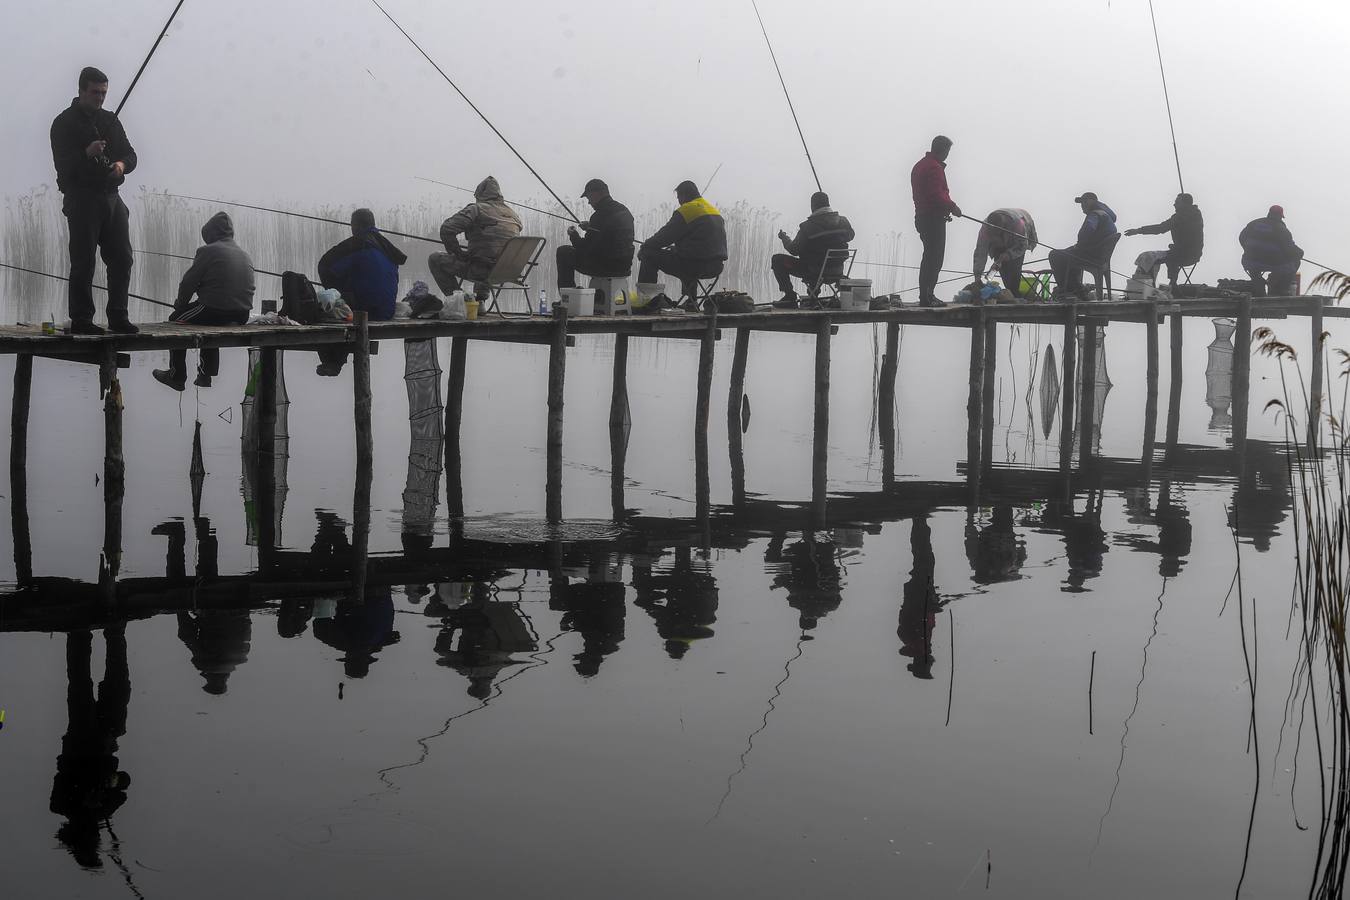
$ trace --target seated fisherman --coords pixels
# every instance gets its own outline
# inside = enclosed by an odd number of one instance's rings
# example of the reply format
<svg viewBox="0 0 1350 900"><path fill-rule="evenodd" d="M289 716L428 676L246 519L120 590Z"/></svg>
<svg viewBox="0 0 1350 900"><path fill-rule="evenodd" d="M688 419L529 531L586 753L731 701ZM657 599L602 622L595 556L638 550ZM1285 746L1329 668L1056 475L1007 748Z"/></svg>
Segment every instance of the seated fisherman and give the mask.
<svg viewBox="0 0 1350 900"><path fill-rule="evenodd" d="M702 196L694 182L685 180L674 189L679 205L668 222L642 244L638 252L640 263L638 281L642 284L654 284L660 272L665 272L680 280L686 309L697 309L697 303L692 295L697 279L719 276L728 257L725 223L719 211Z"/></svg>
<svg viewBox="0 0 1350 900"><path fill-rule="evenodd" d="M1118 233L1116 223L1116 214L1107 206L1099 201L1095 193L1087 192L1075 198L1085 215L1075 244L1065 250L1051 250L1047 259L1054 273L1056 283L1055 294L1059 296L1084 293L1082 276L1085 267L1102 265L1106 262L1114 246L1114 239Z"/></svg>
<svg viewBox="0 0 1350 900"><path fill-rule="evenodd" d="M1294 276L1303 260L1303 251L1295 244L1291 233L1284 222L1284 211L1280 205L1271 206L1266 216L1252 221L1240 232L1239 241L1243 249L1242 266L1251 278L1254 296L1266 296L1268 287L1270 296L1286 296L1292 293ZM1269 272L1269 285L1262 276Z"/></svg>
<svg viewBox="0 0 1350 900"><path fill-rule="evenodd" d="M556 252L558 288L576 288L575 274L605 277L623 277L631 274L634 251L634 219L627 207L613 199L605 182L599 179L590 179L581 194L595 211L583 227L584 235L574 227L568 228L569 244L558 248Z"/></svg>
<svg viewBox="0 0 1350 900"><path fill-rule="evenodd" d="M979 231L973 257L973 272L975 281L982 282L991 256L1005 288L1016 297L1021 293L1022 272L1026 253L1037 248L1038 242L1034 221L1026 210L1017 208L1000 208L987 215Z"/></svg>
<svg viewBox="0 0 1350 900"><path fill-rule="evenodd" d="M1172 242L1166 251L1142 253L1136 261L1136 277L1153 282L1161 265L1165 263L1168 271L1169 286L1175 289L1179 270L1194 265L1201 259L1203 248L1203 216L1189 193L1179 193L1174 202L1174 214L1166 220L1158 224L1124 230L1124 236L1171 233Z"/></svg>
<svg viewBox="0 0 1350 900"><path fill-rule="evenodd" d="M771 270L783 294L782 298L773 304L775 308L793 309L798 307L798 298L791 281L792 276L798 277L812 290L820 283L837 281L843 274L843 259L841 253L830 259L830 271L824 271L828 252L832 250L846 250L856 234L847 218L839 214L831 207L828 195L820 190L810 197L811 212L807 220L801 222L795 238L790 238L784 230L777 234L787 253L771 256ZM812 304L818 306L812 297Z"/></svg>
<svg viewBox="0 0 1350 900"><path fill-rule="evenodd" d="M250 256L235 243L232 221L226 212L218 212L200 229L204 245L197 249L192 264L182 277L170 322L201 325L245 325L250 314L255 287L254 272ZM184 391L186 382L186 349L170 350L170 368L153 370L152 375L158 381L178 391ZM219 369L219 349L203 347L199 352L199 363L194 385L208 388Z"/></svg>
<svg viewBox="0 0 1350 900"><path fill-rule="evenodd" d="M505 202L496 178L488 176L474 190L474 201L443 222L439 235L446 249L429 254L427 266L445 296L459 289L462 278L472 280L476 299L482 301L491 297L490 286L485 282L507 242L521 233L522 225L519 215ZM466 237L467 249L459 243L461 233Z"/></svg>
<svg viewBox="0 0 1350 900"><path fill-rule="evenodd" d="M318 274L323 287L337 289L353 311L365 311L373 321L385 321L393 318L399 283L399 267L408 260L406 255L391 243L378 229L371 209L359 208L351 216L351 236L328 250L318 262ZM331 377L340 374L349 352L345 347L334 345L319 348L318 353L321 361L316 370L318 375Z"/></svg>

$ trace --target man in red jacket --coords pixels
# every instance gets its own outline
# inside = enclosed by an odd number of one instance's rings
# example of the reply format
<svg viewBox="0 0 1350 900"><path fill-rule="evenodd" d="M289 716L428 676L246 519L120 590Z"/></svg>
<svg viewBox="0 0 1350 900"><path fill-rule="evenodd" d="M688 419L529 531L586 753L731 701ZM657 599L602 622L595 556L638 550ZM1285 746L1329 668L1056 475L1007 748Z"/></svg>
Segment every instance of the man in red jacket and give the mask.
<svg viewBox="0 0 1350 900"><path fill-rule="evenodd" d="M919 278L920 295L919 306L936 307L945 305L936 296L934 292L945 254L945 225L953 215L958 216L962 214L958 205L951 199L945 175L945 161L953 144L950 138L939 134L933 139L930 151L912 168L911 181L915 211L915 227L924 247Z"/></svg>

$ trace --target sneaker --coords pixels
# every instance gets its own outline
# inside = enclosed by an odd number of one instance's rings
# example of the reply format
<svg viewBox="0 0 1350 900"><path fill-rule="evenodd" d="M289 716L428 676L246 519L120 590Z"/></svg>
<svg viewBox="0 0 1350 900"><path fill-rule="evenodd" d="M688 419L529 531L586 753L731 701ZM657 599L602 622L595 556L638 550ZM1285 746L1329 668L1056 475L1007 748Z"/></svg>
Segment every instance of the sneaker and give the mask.
<svg viewBox="0 0 1350 900"><path fill-rule="evenodd" d="M178 392L185 391L186 378L175 378L171 370L165 369L156 369L151 372L154 379Z"/></svg>
<svg viewBox="0 0 1350 900"><path fill-rule="evenodd" d="M891 306L890 300L886 297L873 297L868 304L871 311L882 311L889 310Z"/></svg>
<svg viewBox="0 0 1350 900"><path fill-rule="evenodd" d="M918 307L933 308L938 308L945 307L947 304L935 297L928 297L919 299Z"/></svg>
<svg viewBox="0 0 1350 900"><path fill-rule="evenodd" d="M784 294L782 298L772 303L772 308L777 309L799 309L798 297L794 294Z"/></svg>
<svg viewBox="0 0 1350 900"><path fill-rule="evenodd" d="M806 298L799 303L799 308L805 310L818 310L822 309L821 302L816 298Z"/></svg>
<svg viewBox="0 0 1350 900"><path fill-rule="evenodd" d="M75 335L103 335L107 333L105 329L89 320L76 320L71 323L70 330L70 334Z"/></svg>
<svg viewBox="0 0 1350 900"><path fill-rule="evenodd" d="M194 379L194 385L201 388L210 388L212 385L212 376L205 374L199 370Z"/></svg>
<svg viewBox="0 0 1350 900"><path fill-rule="evenodd" d="M824 309L837 310L841 309L841 301L836 297L825 300L819 302L819 308Z"/></svg>
<svg viewBox="0 0 1350 900"><path fill-rule="evenodd" d="M118 320L120 321L111 322L109 326L110 331L117 334L131 335L140 333L140 329L128 320Z"/></svg>
<svg viewBox="0 0 1350 900"><path fill-rule="evenodd" d="M692 297L687 297L679 303L678 308L689 312L700 312L700 306L697 300Z"/></svg>
<svg viewBox="0 0 1350 900"><path fill-rule="evenodd" d="M337 377L342 372L342 367L338 365L334 365L325 363L321 363L316 368L316 374L323 377Z"/></svg>

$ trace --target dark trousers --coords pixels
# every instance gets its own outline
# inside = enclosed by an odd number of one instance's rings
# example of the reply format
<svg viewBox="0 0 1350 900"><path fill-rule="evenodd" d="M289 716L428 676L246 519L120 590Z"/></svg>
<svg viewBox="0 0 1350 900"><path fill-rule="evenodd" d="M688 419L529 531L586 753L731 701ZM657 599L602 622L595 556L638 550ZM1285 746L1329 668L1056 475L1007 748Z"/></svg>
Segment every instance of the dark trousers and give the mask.
<svg viewBox="0 0 1350 900"><path fill-rule="evenodd" d="M1165 264L1167 268L1169 282L1173 287L1176 284L1180 271L1184 268L1192 266L1198 263L1198 258L1193 258L1180 256L1169 250L1160 262Z"/></svg>
<svg viewBox="0 0 1350 900"><path fill-rule="evenodd" d="M934 292L945 257L945 237L947 217L945 213L922 213L915 216L915 227L923 246L923 251L919 276L919 299L937 299Z"/></svg>
<svg viewBox="0 0 1350 900"><path fill-rule="evenodd" d="M1246 270L1251 277L1254 296L1287 296L1291 294L1294 277L1302 259L1270 267L1266 265L1246 266ZM1269 278L1265 279L1261 276L1269 271Z"/></svg>
<svg viewBox="0 0 1350 900"><path fill-rule="evenodd" d="M73 322L92 321L96 311L92 295L92 282L96 265L95 252L100 252L107 271L107 318L110 323L125 322L128 316L128 294L133 258L129 229L129 210L116 193L95 195L70 194L64 198L63 210L68 222L70 263L68 293L68 312Z"/></svg>
<svg viewBox="0 0 1350 900"><path fill-rule="evenodd" d="M1062 250L1051 250L1048 256L1048 261L1053 272L1057 288L1063 291L1074 290L1082 286L1083 267L1081 259L1071 252Z"/></svg>
<svg viewBox="0 0 1350 900"><path fill-rule="evenodd" d="M580 274L595 277L628 277L631 273L631 258L626 266L620 264L617 260L597 258L586 253L576 246L568 244L558 247L555 254L557 273L557 283L559 288L577 288L575 275Z"/></svg>
<svg viewBox="0 0 1350 900"><path fill-rule="evenodd" d="M724 261L714 259L688 259L680 257L674 249L660 249L640 256L638 283L654 283L660 272L664 272L680 280L683 293L690 293L690 283L702 278L709 278L720 275L723 269Z"/></svg>
<svg viewBox="0 0 1350 900"><path fill-rule="evenodd" d="M810 280L814 285L813 275L819 275L818 271L812 275L808 275L806 265L802 259L788 254L774 254L771 258L771 270L781 292L785 294L795 294L791 279L794 275L804 281Z"/></svg>
<svg viewBox="0 0 1350 900"><path fill-rule="evenodd" d="M193 302L183 306L176 306L169 318L170 322L207 326L236 326L246 324L249 315L247 311L222 310L206 306L198 302ZM199 353L199 372L212 377L219 373L219 350L215 348L200 348ZM186 348L170 350L170 371L175 379L180 381L186 379Z"/></svg>
<svg viewBox="0 0 1350 900"><path fill-rule="evenodd" d="M1020 295L1023 259L1020 257L1003 263L999 267L1000 277L1006 289L1012 293L1015 297Z"/></svg>

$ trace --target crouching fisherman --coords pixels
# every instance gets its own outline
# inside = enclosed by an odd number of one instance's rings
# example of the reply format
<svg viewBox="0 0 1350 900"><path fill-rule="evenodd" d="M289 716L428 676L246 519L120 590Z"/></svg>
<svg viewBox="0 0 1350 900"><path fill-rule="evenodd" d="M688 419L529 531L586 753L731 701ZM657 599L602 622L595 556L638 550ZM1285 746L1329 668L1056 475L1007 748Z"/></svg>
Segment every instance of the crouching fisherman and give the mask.
<svg viewBox="0 0 1350 900"><path fill-rule="evenodd" d="M318 272L322 286L338 290L353 311L365 311L371 321L385 321L393 319L399 284L399 267L407 261L406 255L389 241L377 228L373 211L360 207L352 213L350 221L352 236L329 249L318 262ZM321 362L315 370L320 376L335 377L341 372L349 353L344 345L320 347L318 352Z"/></svg>
<svg viewBox="0 0 1350 900"><path fill-rule="evenodd" d="M783 296L773 304L776 309L798 309L798 298L791 281L792 275L800 278L808 287L808 303L813 307L818 307L815 296L821 284L835 283L842 277L846 254L831 251L846 251L856 235L848 219L834 210L826 193L818 190L810 199L811 212L807 220L800 223L795 239L780 229L778 236L787 252L771 256L771 269Z"/></svg>
<svg viewBox="0 0 1350 900"><path fill-rule="evenodd" d="M447 250L428 255L428 266L441 291L447 296L460 288L461 278L474 281L475 298L481 302L489 299L492 291L487 279L507 243L521 232L523 226L519 216L506 202L495 177L488 176L474 190L474 201L443 222L439 235ZM459 243L461 233L466 237L467 248Z"/></svg>
<svg viewBox="0 0 1350 900"><path fill-rule="evenodd" d="M1006 289L1016 297L1021 293L1022 275L1026 254L1039 245L1034 221L1026 210L1018 208L1000 208L989 213L985 218L978 234L972 262L973 275L976 282L983 283L986 269L991 259Z"/></svg>
<svg viewBox="0 0 1350 900"><path fill-rule="evenodd" d="M1265 296L1268 288L1269 296L1287 296L1292 294L1294 278L1303 258L1303 251L1295 243L1291 233L1284 221L1284 211L1281 205L1270 206L1267 216L1249 222L1238 236L1243 252L1241 263L1251 279L1253 295L1258 297ZM1268 281L1262 276L1268 272Z"/></svg>
<svg viewBox="0 0 1350 900"><path fill-rule="evenodd" d="M169 321L181 324L208 326L236 326L245 325L251 312L255 286L253 263L248 254L235 243L232 221L226 212L218 212L200 229L204 245L197 250L192 264L181 280L174 308ZM170 369L157 369L152 372L155 379L177 391L184 391L186 381L186 348L170 350ZM194 384L200 387L209 387L219 368L219 349L200 348L198 369Z"/></svg>

